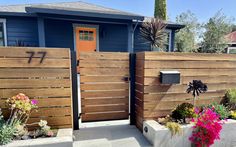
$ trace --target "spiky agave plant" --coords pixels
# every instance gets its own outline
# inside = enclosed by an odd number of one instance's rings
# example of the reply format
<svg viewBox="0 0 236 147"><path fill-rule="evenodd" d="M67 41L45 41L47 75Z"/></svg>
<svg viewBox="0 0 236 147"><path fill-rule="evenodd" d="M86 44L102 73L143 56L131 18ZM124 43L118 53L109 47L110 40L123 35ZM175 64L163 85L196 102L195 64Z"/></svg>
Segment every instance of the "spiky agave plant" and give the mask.
<svg viewBox="0 0 236 147"><path fill-rule="evenodd" d="M166 25L161 19L155 18L151 18L143 22L141 27L140 30L141 37L149 43L151 44L151 49L153 52L154 48L160 48L162 50L161 48L163 47L166 37L166 33L165 31Z"/></svg>

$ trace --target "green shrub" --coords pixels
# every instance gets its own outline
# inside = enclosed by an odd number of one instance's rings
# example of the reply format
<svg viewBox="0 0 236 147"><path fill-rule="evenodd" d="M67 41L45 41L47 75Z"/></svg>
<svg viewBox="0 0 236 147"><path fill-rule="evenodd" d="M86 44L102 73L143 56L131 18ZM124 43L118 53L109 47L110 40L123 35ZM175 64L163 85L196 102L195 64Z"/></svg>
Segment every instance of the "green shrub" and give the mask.
<svg viewBox="0 0 236 147"><path fill-rule="evenodd" d="M7 125L3 124L5 125L0 126L0 145L4 145L11 142L13 139L15 130L14 127Z"/></svg>
<svg viewBox="0 0 236 147"><path fill-rule="evenodd" d="M1 109L0 110L0 127L3 125L4 121L4 120Z"/></svg>
<svg viewBox="0 0 236 147"><path fill-rule="evenodd" d="M216 113L220 115L220 119L225 119L229 117L230 116L230 112L229 111L224 105L216 103L213 103L207 106L209 108L213 108L213 109Z"/></svg>
<svg viewBox="0 0 236 147"><path fill-rule="evenodd" d="M176 120L178 121L182 121L185 122L185 118L193 118L195 114L194 111L194 106L192 104L188 103L183 103L180 105L178 105L174 111L172 111L171 117Z"/></svg>
<svg viewBox="0 0 236 147"><path fill-rule="evenodd" d="M231 110L236 110L236 89L230 89L229 91L228 89L225 95L224 100L223 99L222 103Z"/></svg>
<svg viewBox="0 0 236 147"><path fill-rule="evenodd" d="M226 96L229 101L229 103L233 103L236 104L236 89L231 89L227 91L225 96Z"/></svg>

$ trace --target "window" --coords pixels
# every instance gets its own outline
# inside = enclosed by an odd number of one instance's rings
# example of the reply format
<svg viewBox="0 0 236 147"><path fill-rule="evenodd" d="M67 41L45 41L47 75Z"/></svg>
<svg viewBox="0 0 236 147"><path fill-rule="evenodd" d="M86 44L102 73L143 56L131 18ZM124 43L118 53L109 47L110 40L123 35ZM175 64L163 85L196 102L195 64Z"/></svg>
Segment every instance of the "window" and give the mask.
<svg viewBox="0 0 236 147"><path fill-rule="evenodd" d="M0 46L7 46L6 33L6 20L4 19L0 19Z"/></svg>
<svg viewBox="0 0 236 147"><path fill-rule="evenodd" d="M80 30L79 32L79 36L80 40L89 41L93 41L94 39L94 32L92 31L86 31Z"/></svg>

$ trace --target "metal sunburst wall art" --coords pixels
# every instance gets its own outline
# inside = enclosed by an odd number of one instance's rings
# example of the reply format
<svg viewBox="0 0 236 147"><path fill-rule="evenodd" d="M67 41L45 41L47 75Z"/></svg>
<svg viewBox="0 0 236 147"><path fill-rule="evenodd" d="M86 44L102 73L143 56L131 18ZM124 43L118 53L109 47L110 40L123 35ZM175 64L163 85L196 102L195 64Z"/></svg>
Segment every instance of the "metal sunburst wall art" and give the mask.
<svg viewBox="0 0 236 147"><path fill-rule="evenodd" d="M208 89L207 85L205 84L200 80L194 80L191 82L189 82L188 87L186 91L188 93L190 93L191 92L194 98L193 99L193 104L195 107L195 102L198 95L199 97L200 93L203 93L207 91Z"/></svg>

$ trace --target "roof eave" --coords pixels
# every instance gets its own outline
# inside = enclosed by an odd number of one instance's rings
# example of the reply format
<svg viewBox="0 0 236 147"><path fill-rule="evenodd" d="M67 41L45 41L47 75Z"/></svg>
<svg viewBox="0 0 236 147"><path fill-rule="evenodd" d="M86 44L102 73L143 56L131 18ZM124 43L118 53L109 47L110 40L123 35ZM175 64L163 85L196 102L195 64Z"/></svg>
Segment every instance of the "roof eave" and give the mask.
<svg viewBox="0 0 236 147"><path fill-rule="evenodd" d="M79 16L92 17L107 18L116 19L133 20L142 20L145 18L142 16L128 15L112 14L104 13L92 12L78 11L68 10L54 9L44 8L30 7L26 7L25 9L27 13L35 13L33 14L40 13L53 14L66 15Z"/></svg>
<svg viewBox="0 0 236 147"><path fill-rule="evenodd" d="M167 28L171 28L175 30L177 30L181 29L185 27L185 25L177 24L167 24Z"/></svg>
<svg viewBox="0 0 236 147"><path fill-rule="evenodd" d="M30 17L34 16L33 17L37 15L33 13L16 12L0 12L0 15L3 16L25 16L29 17L32 16Z"/></svg>

